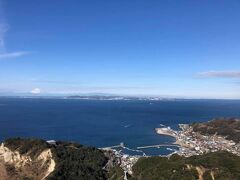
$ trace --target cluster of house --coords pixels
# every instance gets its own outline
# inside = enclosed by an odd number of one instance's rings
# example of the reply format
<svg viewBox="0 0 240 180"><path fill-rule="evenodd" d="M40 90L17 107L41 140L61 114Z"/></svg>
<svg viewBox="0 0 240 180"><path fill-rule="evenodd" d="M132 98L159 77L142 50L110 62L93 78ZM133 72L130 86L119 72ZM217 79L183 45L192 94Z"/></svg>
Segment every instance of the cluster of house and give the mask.
<svg viewBox="0 0 240 180"><path fill-rule="evenodd" d="M125 154L124 154L120 151L113 150L115 155L119 160L120 167L125 171L123 172L127 172L128 174L132 174L132 168L135 163L136 163L140 156L133 156Z"/></svg>
<svg viewBox="0 0 240 180"><path fill-rule="evenodd" d="M178 131L176 136L178 144L181 144L181 147L178 153L178 154L186 156L199 155L209 152L213 152L221 150L224 150L240 156L240 144L235 142L231 140L228 140L224 137L216 135L217 134L211 135L203 135L197 132L194 132L192 127L188 125L180 125L181 130L183 131Z"/></svg>

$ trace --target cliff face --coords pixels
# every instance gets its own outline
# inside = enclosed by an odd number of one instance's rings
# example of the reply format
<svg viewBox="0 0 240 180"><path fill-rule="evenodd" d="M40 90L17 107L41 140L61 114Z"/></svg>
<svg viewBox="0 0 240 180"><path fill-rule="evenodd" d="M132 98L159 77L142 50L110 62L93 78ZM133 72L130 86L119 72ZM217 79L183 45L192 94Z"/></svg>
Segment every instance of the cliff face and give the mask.
<svg viewBox="0 0 240 180"><path fill-rule="evenodd" d="M65 179L71 180L80 179L101 179L103 180L108 178L108 172L105 168L109 158L105 156L103 151L93 147L89 147L81 145L76 143L66 142L56 142L52 144L40 139L32 139L12 138L6 140L1 144L0 149L0 180L15 180L24 179L39 180L48 179L46 180Z"/></svg>
<svg viewBox="0 0 240 180"><path fill-rule="evenodd" d="M3 142L0 147L0 169L1 179L4 180L24 178L30 179L34 179L38 180L45 179L48 175L54 171L55 167L55 162L52 155L51 149L46 149L44 150L39 154L35 156L31 156L30 157L29 152L22 154L17 150L12 150L7 147L6 147Z"/></svg>

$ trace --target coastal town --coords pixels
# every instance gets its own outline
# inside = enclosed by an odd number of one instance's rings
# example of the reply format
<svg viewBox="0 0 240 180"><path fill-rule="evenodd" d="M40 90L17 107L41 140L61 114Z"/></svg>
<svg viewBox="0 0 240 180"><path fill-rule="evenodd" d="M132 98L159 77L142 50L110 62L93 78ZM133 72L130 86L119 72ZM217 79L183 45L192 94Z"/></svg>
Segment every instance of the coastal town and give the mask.
<svg viewBox="0 0 240 180"><path fill-rule="evenodd" d="M179 148L174 150L174 152L165 156L169 157L173 154L177 154L181 156L188 157L195 155L200 155L205 154L211 152L222 151L226 151L236 155L240 156L240 143L237 143L232 140L228 140L225 136L221 136L216 133L212 135L208 135L204 134L204 135L194 131L192 126L187 124L179 124L180 130L173 130L172 128L161 125L161 128L156 128L155 130L157 134L169 136L173 137L177 140L172 144L162 144L137 147L137 150L131 149L125 146L123 142L119 145L111 147L103 148L105 150L111 150L114 154L117 159L119 165L123 170L125 175L124 179L127 179L127 174L132 174L132 169L133 165L137 162L140 157L147 156L142 149L149 148L155 148L175 146ZM128 155L123 153L123 149L127 149L133 151L142 152L143 154L142 156L138 155ZM121 150L116 150L116 148L120 148Z"/></svg>
<svg viewBox="0 0 240 180"><path fill-rule="evenodd" d="M180 124L179 126L181 130L180 131L176 131L172 129L169 127L157 128L155 129L158 134L162 135L166 135L174 137L176 140L175 144L179 145L181 147L174 153L187 157L195 155L200 155L205 153L212 152L221 151L221 150L230 152L239 156L240 156L240 143L237 143L231 140L227 140L225 137L217 135L218 134L210 135L203 135L198 132L194 132L192 126L191 126L187 124Z"/></svg>
<svg viewBox="0 0 240 180"><path fill-rule="evenodd" d="M177 154L185 158L193 156L204 155L211 152L227 152L240 157L240 125L240 119L236 118L232 118L224 119L219 118L214 120L202 123L184 124L179 124L179 129L177 130L171 128L162 124L161 123L159 128L155 128L155 132L160 135L169 136L173 137L176 142L168 144L164 143L163 144L147 145L141 146L134 149L128 147L122 142L118 145L102 148L101 149L105 151L110 151L113 155L112 157L113 161L110 161L110 163L114 161L124 172L124 180L127 180L133 173L133 167L141 157L152 158L145 153L145 149L154 148L162 148L173 152L166 155L158 155L164 157L168 157L169 160L173 154ZM134 152L129 154L125 152L127 152L131 151Z"/></svg>

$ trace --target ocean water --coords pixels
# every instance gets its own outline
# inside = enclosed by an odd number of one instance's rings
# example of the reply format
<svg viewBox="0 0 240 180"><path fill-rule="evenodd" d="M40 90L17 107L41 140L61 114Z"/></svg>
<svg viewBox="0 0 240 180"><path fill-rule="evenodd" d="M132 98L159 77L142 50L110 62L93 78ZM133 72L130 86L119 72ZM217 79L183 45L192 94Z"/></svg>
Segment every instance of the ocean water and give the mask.
<svg viewBox="0 0 240 180"><path fill-rule="evenodd" d="M206 121L216 117L240 117L240 100L188 100L166 101L148 101L144 100L128 101L121 100L115 101L67 99L15 98L0 98L0 140L2 141L7 138L19 136L22 137L37 137L37 138L73 141L78 142L82 144L99 147L105 147L117 145L122 141L127 147L135 149L139 146L152 145L165 143L168 144L174 142L173 138L166 136L162 136L155 133L154 128L158 127L162 124L173 128L177 128L179 123L190 123L196 121ZM172 152L164 148L150 148L143 151L148 155L164 155ZM132 151L127 153L134 154Z"/></svg>

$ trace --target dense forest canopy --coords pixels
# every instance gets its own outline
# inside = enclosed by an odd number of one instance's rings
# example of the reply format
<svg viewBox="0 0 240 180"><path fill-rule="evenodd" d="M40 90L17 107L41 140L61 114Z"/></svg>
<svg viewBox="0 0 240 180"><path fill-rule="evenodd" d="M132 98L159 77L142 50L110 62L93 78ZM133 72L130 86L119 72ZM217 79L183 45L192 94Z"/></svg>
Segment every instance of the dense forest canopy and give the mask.
<svg viewBox="0 0 240 180"><path fill-rule="evenodd" d="M211 153L202 155L189 157L182 157L178 155L172 155L169 159L166 157L158 157L140 158L138 162L134 165L133 170L133 175L131 179L134 180L186 180L200 179L200 177L204 179L213 179L210 177L214 176L215 179L220 180L225 180L227 179L236 180L240 179L240 157L239 157L228 152L222 151Z"/></svg>

